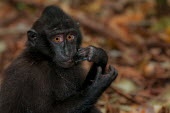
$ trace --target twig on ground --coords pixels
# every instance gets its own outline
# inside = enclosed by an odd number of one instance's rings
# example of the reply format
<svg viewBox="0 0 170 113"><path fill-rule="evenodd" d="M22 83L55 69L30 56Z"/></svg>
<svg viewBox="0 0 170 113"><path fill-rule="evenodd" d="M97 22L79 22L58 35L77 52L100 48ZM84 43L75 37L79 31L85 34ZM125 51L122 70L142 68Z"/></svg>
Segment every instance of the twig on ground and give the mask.
<svg viewBox="0 0 170 113"><path fill-rule="evenodd" d="M130 95L127 94L112 86L111 89L115 91L115 93L116 93L127 99L132 102L138 104L142 104L140 102Z"/></svg>

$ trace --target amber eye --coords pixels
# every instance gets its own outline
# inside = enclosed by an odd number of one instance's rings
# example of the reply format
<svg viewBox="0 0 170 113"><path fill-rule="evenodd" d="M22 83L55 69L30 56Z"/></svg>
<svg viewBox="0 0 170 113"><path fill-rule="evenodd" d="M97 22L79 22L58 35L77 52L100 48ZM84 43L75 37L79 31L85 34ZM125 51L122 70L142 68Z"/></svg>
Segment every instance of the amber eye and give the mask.
<svg viewBox="0 0 170 113"><path fill-rule="evenodd" d="M60 36L55 36L53 40L53 41L59 43L57 42L62 42L63 40L62 36L58 35Z"/></svg>
<svg viewBox="0 0 170 113"><path fill-rule="evenodd" d="M73 40L74 39L74 35L70 34L68 35L67 36L67 40Z"/></svg>

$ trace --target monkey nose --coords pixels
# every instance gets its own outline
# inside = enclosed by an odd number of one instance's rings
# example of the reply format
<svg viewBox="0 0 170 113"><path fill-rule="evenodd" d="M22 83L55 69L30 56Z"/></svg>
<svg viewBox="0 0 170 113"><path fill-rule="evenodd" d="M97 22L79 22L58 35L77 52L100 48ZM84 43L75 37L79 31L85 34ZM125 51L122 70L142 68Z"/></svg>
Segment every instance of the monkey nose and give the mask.
<svg viewBox="0 0 170 113"><path fill-rule="evenodd" d="M70 57L71 56L71 52L67 51L65 51L65 56Z"/></svg>

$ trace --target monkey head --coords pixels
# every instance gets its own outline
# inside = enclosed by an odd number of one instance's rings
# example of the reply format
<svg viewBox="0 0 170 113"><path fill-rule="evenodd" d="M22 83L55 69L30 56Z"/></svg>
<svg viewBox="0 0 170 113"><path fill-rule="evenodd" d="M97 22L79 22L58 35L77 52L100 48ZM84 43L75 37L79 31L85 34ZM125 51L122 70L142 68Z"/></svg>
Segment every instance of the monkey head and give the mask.
<svg viewBox="0 0 170 113"><path fill-rule="evenodd" d="M42 14L38 20L34 23L31 29L27 33L28 36L27 47L35 51L41 52L42 54L48 56L54 62L59 66L64 68L68 68L74 65L73 57L76 53L80 46L82 38L78 23L71 18L71 17L66 14L59 8L55 6L47 6L49 7L45 8Z"/></svg>

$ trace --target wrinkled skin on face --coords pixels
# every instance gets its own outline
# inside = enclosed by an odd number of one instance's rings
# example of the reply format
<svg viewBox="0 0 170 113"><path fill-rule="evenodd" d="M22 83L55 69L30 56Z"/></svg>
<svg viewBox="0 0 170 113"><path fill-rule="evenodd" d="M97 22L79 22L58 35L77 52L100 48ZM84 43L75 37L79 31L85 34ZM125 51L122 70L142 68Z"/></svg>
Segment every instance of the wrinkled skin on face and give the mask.
<svg viewBox="0 0 170 113"><path fill-rule="evenodd" d="M74 65L73 56L76 54L77 50L76 44L77 42L77 36L75 32L73 35L73 31L69 31L61 34L58 34L54 36L53 36L49 39L51 43L52 47L54 51L55 56L53 60L59 65L62 67L66 68L70 67Z"/></svg>

